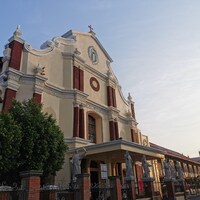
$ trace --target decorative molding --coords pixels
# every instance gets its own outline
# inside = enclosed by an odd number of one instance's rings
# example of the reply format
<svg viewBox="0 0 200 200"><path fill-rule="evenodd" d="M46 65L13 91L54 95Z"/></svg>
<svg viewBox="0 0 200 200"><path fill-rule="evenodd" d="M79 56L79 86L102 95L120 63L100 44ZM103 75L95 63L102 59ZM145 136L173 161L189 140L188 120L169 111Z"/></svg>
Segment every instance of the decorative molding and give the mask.
<svg viewBox="0 0 200 200"><path fill-rule="evenodd" d="M22 44L26 43L25 42L25 40L23 40L23 39L16 36L12 36L12 37L8 39L9 43L10 43L14 40Z"/></svg>
<svg viewBox="0 0 200 200"><path fill-rule="evenodd" d="M81 64L85 63L85 61L82 57L75 53L66 52L62 52L62 56L66 58L70 58L75 60L76 62L76 60L80 62L81 62Z"/></svg>
<svg viewBox="0 0 200 200"><path fill-rule="evenodd" d="M86 100L88 96L88 95L78 90L73 90L75 89L69 90L67 90L64 88L59 87L51 84L47 82L46 81L44 89L46 93L50 94L54 96L56 96L60 98L66 99L70 99L74 100L74 102L78 104L82 104L85 105Z"/></svg>
<svg viewBox="0 0 200 200"><path fill-rule="evenodd" d="M76 36L79 35L84 35L92 37L100 48L104 54L110 62L113 62L112 58L110 56L104 48L100 42L97 38L96 36L91 33L84 33L72 30L69 31L62 35L62 37L70 39L72 39L76 40Z"/></svg>
<svg viewBox="0 0 200 200"><path fill-rule="evenodd" d="M18 25L16 30L13 34L14 36L19 37L22 35L21 28L20 30L20 25Z"/></svg>
<svg viewBox="0 0 200 200"><path fill-rule="evenodd" d="M5 62L5 61L9 61L11 57L11 48L7 48L9 47L5 48L5 50L3 52L3 57L2 61Z"/></svg>
<svg viewBox="0 0 200 200"><path fill-rule="evenodd" d="M44 89L45 83L47 80L48 79L40 76L37 76L36 74L35 78L34 91L35 92L41 94L42 94L42 93Z"/></svg>
<svg viewBox="0 0 200 200"><path fill-rule="evenodd" d="M51 44L49 40L49 44L47 48L45 49L36 49L32 48L32 46L30 44L26 43L24 45L25 50L34 55L41 56L47 55L53 52L53 51L55 47L55 44L52 40Z"/></svg>
<svg viewBox="0 0 200 200"><path fill-rule="evenodd" d="M66 138L63 140L67 143L76 143L85 144L86 145L91 144L90 141L90 140L85 139L77 137L72 137L74 138ZM69 149L68 153L74 152L75 148L74 150L74 147L73 147ZM81 148L82 150L82 147Z"/></svg>
<svg viewBox="0 0 200 200"><path fill-rule="evenodd" d="M108 108L108 114L109 120L111 120L118 119L120 112L117 108L110 106Z"/></svg>
<svg viewBox="0 0 200 200"><path fill-rule="evenodd" d="M9 37L9 41L8 39L9 43L13 41L14 40L19 42L23 44L25 42L21 37L22 33L20 27L20 25L18 25L14 33L13 34L13 35L10 39Z"/></svg>
<svg viewBox="0 0 200 200"><path fill-rule="evenodd" d="M98 143L100 144L87 145L87 142L85 142L86 146L83 147L87 150L87 155L93 154L93 151L100 153L104 152L105 153L111 149L115 149L128 150L131 152L138 153L136 152L141 153L141 151L145 151L143 153L146 155L155 156L153 157L160 158L164 158L164 151L153 148L148 146L144 146L140 144L126 140L122 139L117 139L119 140L111 140L113 141ZM67 152L70 153L74 152L75 149L73 148L72 148ZM65 140L66 142L69 141L70 143L70 139L66 138ZM76 148L76 149L81 151L82 149L82 147L78 148ZM73 143L73 138L71 140ZM84 142L84 141L85 140L81 141ZM86 139L85 141L87 141Z"/></svg>
<svg viewBox="0 0 200 200"><path fill-rule="evenodd" d="M96 69L95 68L90 66L86 64L84 66L87 71L95 75L96 76L97 76L102 79L102 80L106 82L107 78L107 75L100 72Z"/></svg>
<svg viewBox="0 0 200 200"><path fill-rule="evenodd" d="M74 103L81 104L79 105L86 106L86 102L88 95L84 93L79 91L80 90L74 90Z"/></svg>
<svg viewBox="0 0 200 200"><path fill-rule="evenodd" d="M128 103L131 104L131 103L134 104L134 100L133 102L132 97L130 94L131 93L128 93Z"/></svg>
<svg viewBox="0 0 200 200"><path fill-rule="evenodd" d="M97 52L96 51L94 47L93 46L89 46L88 49L88 55L90 59L92 62L92 64L96 65L96 63L97 65L99 61Z"/></svg>
<svg viewBox="0 0 200 200"><path fill-rule="evenodd" d="M108 60L106 60L106 63L107 67L110 67L110 61Z"/></svg>
<svg viewBox="0 0 200 200"><path fill-rule="evenodd" d="M8 75L8 70L4 71L4 72L0 74L0 85L2 86L6 86L7 85Z"/></svg>
<svg viewBox="0 0 200 200"><path fill-rule="evenodd" d="M33 71L37 76L39 74L43 76L45 75L45 67L43 66L39 63L38 64L33 70Z"/></svg>
<svg viewBox="0 0 200 200"><path fill-rule="evenodd" d="M16 91L18 90L20 86L19 82L21 77L23 74L19 72L19 71L12 68L9 68L8 72L6 73L8 74L7 87L11 89Z"/></svg>
<svg viewBox="0 0 200 200"><path fill-rule="evenodd" d="M79 55L77 56L81 55L81 52L77 49L79 48L75 48L74 54Z"/></svg>

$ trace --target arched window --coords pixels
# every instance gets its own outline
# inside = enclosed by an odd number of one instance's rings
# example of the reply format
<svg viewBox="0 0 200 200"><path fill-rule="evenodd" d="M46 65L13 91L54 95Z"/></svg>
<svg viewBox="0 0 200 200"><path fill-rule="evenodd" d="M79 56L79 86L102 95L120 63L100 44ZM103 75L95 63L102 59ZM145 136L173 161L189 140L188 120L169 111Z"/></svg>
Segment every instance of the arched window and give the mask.
<svg viewBox="0 0 200 200"><path fill-rule="evenodd" d="M89 139L90 141L94 143L96 143L96 122L95 118L89 115L88 116L88 123L89 121L88 126L88 131L89 135L88 133Z"/></svg>

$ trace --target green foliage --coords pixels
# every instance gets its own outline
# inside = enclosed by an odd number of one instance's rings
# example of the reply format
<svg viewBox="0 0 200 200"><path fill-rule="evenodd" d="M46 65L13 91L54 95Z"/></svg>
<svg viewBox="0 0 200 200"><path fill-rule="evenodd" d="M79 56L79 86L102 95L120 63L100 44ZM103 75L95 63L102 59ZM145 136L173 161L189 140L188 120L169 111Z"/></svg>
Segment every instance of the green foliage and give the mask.
<svg viewBox="0 0 200 200"><path fill-rule="evenodd" d="M52 117L46 113L42 113L42 105L35 103L33 99L28 101L20 102L15 100L12 107L7 114L3 114L2 116L9 116L11 121L12 121L16 127L10 127L4 134L12 135L12 137L16 134L16 130L18 130L19 139L18 143L21 143L16 147L15 151L7 150L14 158L16 154L16 150L18 152L17 159L15 159L16 165L13 166L17 168L17 172L28 170L42 170L45 175L53 174L61 168L64 161L65 151L66 153L67 148L64 142L64 138L63 133ZM4 125L2 126L6 129L8 128ZM7 138L4 139L7 140Z"/></svg>
<svg viewBox="0 0 200 200"><path fill-rule="evenodd" d="M1 114L0 117L0 170L1 174L4 174L10 171L19 166L19 162L18 164L17 162L19 158L19 150L21 143L21 132L20 128L12 118L10 115L11 114Z"/></svg>

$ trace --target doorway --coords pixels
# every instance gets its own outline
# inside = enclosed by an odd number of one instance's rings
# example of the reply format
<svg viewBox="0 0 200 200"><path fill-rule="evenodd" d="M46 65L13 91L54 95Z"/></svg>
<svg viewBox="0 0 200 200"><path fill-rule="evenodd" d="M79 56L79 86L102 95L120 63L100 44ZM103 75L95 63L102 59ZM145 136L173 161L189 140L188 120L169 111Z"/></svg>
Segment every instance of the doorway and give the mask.
<svg viewBox="0 0 200 200"><path fill-rule="evenodd" d="M90 164L90 175L91 191L91 196L92 198L90 199L94 200L98 199L99 193L99 178L98 167L98 163L94 161L91 161Z"/></svg>

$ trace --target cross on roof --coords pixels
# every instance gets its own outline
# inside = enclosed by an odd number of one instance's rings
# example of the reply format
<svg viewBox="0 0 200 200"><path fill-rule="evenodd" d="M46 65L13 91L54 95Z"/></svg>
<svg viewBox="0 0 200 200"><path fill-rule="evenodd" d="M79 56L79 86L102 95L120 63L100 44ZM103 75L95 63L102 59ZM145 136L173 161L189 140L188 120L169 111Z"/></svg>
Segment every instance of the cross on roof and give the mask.
<svg viewBox="0 0 200 200"><path fill-rule="evenodd" d="M88 26L90 30L90 32L93 32L93 28L92 25L88 25Z"/></svg>

